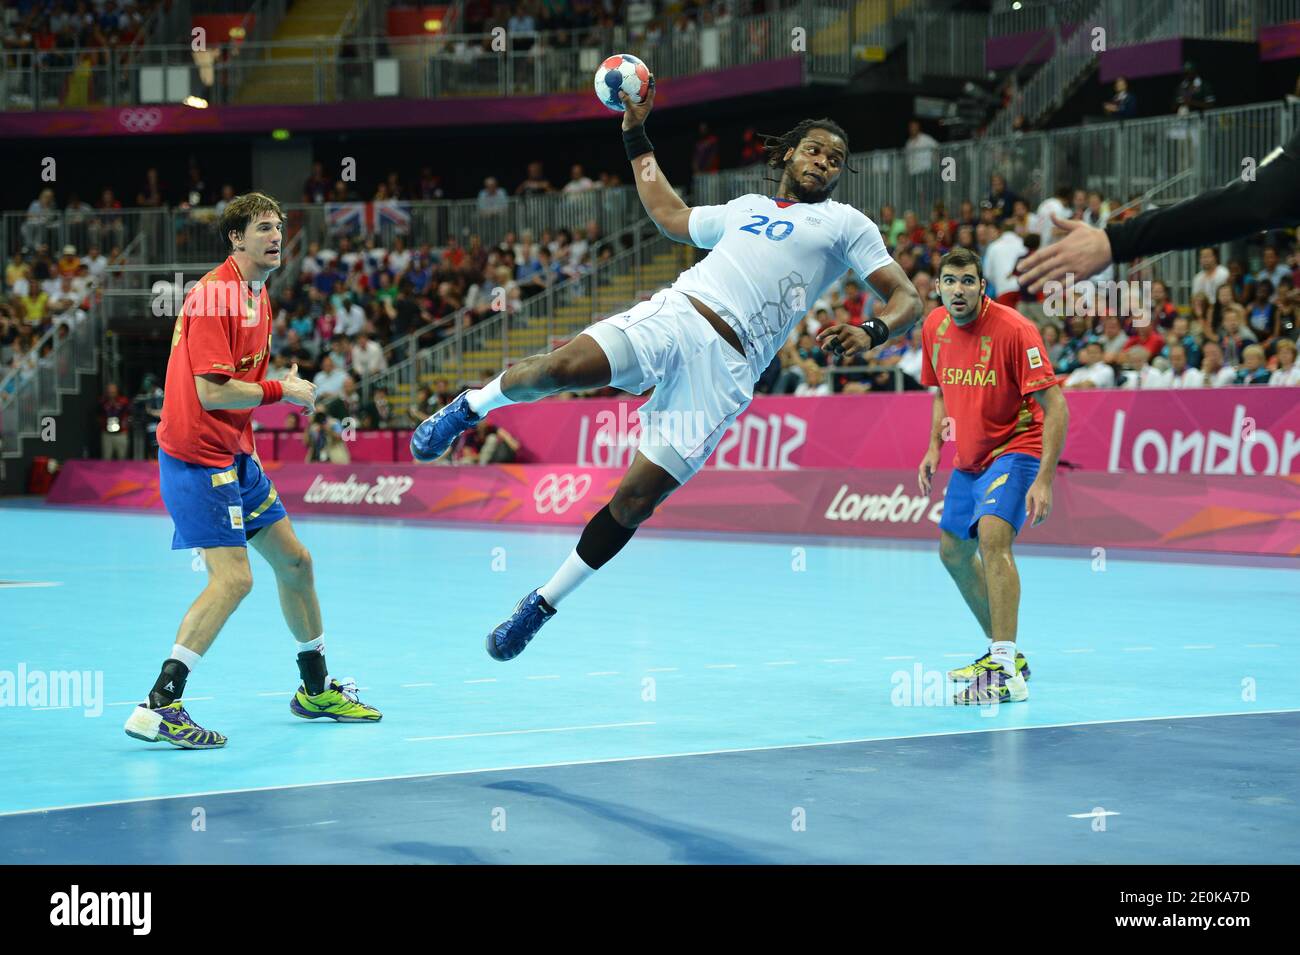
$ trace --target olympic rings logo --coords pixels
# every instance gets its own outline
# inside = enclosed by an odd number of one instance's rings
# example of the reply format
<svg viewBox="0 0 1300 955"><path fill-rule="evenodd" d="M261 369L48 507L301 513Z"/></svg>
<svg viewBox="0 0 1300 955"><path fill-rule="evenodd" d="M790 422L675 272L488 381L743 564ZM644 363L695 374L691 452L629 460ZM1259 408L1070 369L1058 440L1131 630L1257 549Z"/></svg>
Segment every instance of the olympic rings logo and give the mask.
<svg viewBox="0 0 1300 955"><path fill-rule="evenodd" d="M584 474L576 478L571 474L558 475L550 472L538 482L534 489L534 497L537 514L553 513L557 515L562 514L584 497L591 485L591 476Z"/></svg>
<svg viewBox="0 0 1300 955"><path fill-rule="evenodd" d="M162 120L161 110L156 108L142 108L138 109L128 108L119 111L118 121L127 131L135 133L152 131L159 126Z"/></svg>

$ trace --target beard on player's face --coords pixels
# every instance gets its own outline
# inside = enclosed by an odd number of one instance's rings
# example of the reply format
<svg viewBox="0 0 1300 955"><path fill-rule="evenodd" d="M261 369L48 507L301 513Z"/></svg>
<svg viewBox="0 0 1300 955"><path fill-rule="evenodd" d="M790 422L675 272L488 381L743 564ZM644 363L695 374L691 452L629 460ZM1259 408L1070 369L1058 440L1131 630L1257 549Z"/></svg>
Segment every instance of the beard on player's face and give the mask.
<svg viewBox="0 0 1300 955"><path fill-rule="evenodd" d="M799 147L794 148L784 168L782 192L802 202L815 203L829 198L838 182L841 171L838 166L833 166L819 154L809 154L802 147L802 141ZM839 143L839 138L833 136L833 140L819 139L819 144L825 146Z"/></svg>

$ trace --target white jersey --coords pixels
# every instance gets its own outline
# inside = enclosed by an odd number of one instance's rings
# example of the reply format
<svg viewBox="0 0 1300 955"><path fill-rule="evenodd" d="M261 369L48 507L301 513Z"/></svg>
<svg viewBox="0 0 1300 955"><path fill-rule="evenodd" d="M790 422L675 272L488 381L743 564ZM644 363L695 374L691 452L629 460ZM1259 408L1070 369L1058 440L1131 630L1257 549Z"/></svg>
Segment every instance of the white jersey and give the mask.
<svg viewBox="0 0 1300 955"><path fill-rule="evenodd" d="M671 287L694 297L716 311L738 334L755 381L763 374L800 319L835 280L852 268L865 283L871 274L892 261L877 226L857 208L829 199L816 203L795 202L749 193L722 205L693 207L688 218L691 243L711 251L703 260L681 274Z"/></svg>

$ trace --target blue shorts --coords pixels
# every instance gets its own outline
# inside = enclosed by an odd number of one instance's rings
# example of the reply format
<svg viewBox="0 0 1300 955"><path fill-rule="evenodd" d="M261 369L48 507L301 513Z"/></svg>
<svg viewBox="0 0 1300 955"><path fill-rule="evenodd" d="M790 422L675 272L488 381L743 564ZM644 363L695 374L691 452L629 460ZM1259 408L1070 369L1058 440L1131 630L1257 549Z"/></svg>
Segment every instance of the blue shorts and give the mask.
<svg viewBox="0 0 1300 955"><path fill-rule="evenodd" d="M976 473L954 470L946 488L940 528L962 539L976 538L978 521L985 515L995 515L1009 523L1018 535L1026 519L1026 495L1039 471L1040 459L1026 453L1009 453L997 458L982 472Z"/></svg>
<svg viewBox="0 0 1300 955"><path fill-rule="evenodd" d="M286 517L287 513L266 473L249 454L237 454L232 465L225 467L209 467L176 459L159 448L160 488L162 499L175 524L172 549L246 546L250 533Z"/></svg>

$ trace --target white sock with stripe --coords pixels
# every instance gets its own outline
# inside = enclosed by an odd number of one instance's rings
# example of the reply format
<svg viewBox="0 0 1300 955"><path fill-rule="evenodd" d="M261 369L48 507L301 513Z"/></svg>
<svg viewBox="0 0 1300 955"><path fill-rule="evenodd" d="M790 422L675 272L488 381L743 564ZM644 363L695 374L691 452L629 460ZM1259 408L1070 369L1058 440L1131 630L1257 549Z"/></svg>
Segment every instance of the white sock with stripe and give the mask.
<svg viewBox="0 0 1300 955"><path fill-rule="evenodd" d="M501 381L504 371L482 388L470 390L467 395L467 402L470 408L475 414L484 415L492 410L515 403L514 401L504 394L501 388Z"/></svg>
<svg viewBox="0 0 1300 955"><path fill-rule="evenodd" d="M1015 665L1016 645L1014 641L995 641L990 645L991 662L999 664L1008 676L1017 676Z"/></svg>

